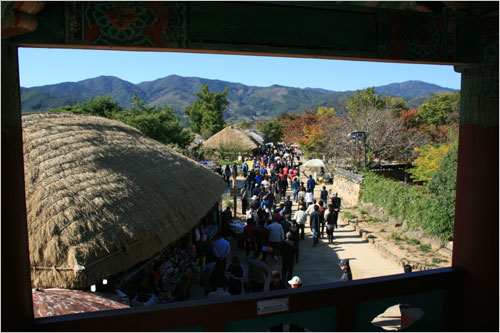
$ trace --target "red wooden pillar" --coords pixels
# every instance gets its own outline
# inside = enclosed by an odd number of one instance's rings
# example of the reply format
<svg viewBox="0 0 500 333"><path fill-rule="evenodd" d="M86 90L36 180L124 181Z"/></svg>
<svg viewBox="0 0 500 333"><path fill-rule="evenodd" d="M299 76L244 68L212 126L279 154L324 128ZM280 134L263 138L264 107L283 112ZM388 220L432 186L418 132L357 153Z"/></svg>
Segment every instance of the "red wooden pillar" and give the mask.
<svg viewBox="0 0 500 333"><path fill-rule="evenodd" d="M2 168L2 175L1 188L2 192L1 227L1 248L2 252L1 265L2 270L1 285L2 290L1 303L1 312L2 330L29 330L33 323L33 311L31 287L29 253L25 198L23 148L20 99L18 60L17 47L11 44L6 40L2 40L1 73L2 90L1 95L1 122L2 142L1 146Z"/></svg>
<svg viewBox="0 0 500 333"><path fill-rule="evenodd" d="M483 40L490 39L490 43L483 43L482 64L455 69L462 73L461 92L461 112L458 153L457 188L453 254L452 265L463 267L467 270L462 298L464 303L463 310L457 316L463 323L455 329L469 331L498 331L499 295L499 150L498 114L499 110L498 96L498 15L489 30L486 23L481 27Z"/></svg>

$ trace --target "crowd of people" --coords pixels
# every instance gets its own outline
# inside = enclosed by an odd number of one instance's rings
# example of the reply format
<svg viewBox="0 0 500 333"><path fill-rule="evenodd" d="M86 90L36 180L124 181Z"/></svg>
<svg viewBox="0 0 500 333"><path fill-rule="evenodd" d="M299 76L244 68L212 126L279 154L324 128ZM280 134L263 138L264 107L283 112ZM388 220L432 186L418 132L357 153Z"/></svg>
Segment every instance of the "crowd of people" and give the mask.
<svg viewBox="0 0 500 333"><path fill-rule="evenodd" d="M315 188L320 185L313 175L308 175L300 169L300 155L296 149L282 145L275 146L264 145L252 157L244 159L240 168L237 164L218 170L229 186L231 177L241 174L245 180L242 192L242 213L247 221L242 236L242 244L246 253L247 273L239 256L233 256L227 270L225 259L229 252L229 242L223 238L228 236L233 215L229 206L222 213L221 234L214 244L214 254L217 260L206 268L204 286L207 297L241 294L244 290L249 293L263 291L268 274L272 275L269 290L279 289L288 287L295 288L302 284L300 277L293 275L294 265L299 262L299 244L305 239L305 225L309 219L314 247L323 238L327 237L329 243L333 243L334 235L341 206L341 200L336 193L329 193L324 185L318 198L313 197ZM281 256L281 271L270 271L266 261L270 257L277 263ZM349 274L344 274L343 279L353 279L349 269ZM307 179L305 183L300 181L301 172ZM292 195L287 194L290 188ZM320 175L325 172L322 168Z"/></svg>

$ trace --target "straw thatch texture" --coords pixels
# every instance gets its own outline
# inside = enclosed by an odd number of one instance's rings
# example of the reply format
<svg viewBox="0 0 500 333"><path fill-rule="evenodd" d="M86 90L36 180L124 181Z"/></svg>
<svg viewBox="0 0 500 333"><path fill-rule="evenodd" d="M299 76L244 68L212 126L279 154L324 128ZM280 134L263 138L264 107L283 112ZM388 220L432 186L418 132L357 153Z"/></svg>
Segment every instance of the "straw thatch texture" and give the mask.
<svg viewBox="0 0 500 333"><path fill-rule="evenodd" d="M229 126L215 134L204 142L203 145L205 148L217 149L221 143L224 147L233 147L237 146L241 148L246 150L250 150L255 149L259 147L259 143L245 132L231 126Z"/></svg>
<svg viewBox="0 0 500 333"><path fill-rule="evenodd" d="M243 131L252 138L260 145L264 145L264 144L272 142L272 140L266 135L262 132L256 129L252 129L247 129Z"/></svg>
<svg viewBox="0 0 500 333"><path fill-rule="evenodd" d="M119 273L152 256L190 231L217 201L226 188L219 176L158 142L146 137L136 129L112 120L96 117L68 114L36 113L23 115L23 125L26 191L32 286L37 287L83 288Z"/></svg>

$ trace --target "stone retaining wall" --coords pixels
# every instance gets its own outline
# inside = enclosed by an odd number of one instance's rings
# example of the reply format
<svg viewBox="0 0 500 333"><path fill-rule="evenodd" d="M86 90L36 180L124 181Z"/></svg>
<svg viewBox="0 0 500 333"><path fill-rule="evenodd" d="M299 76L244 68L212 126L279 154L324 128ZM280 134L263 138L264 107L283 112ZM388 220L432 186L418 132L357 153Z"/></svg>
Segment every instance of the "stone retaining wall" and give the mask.
<svg viewBox="0 0 500 333"><path fill-rule="evenodd" d="M364 240L368 242L384 257L396 263L402 267L406 264L410 264L412 266L412 270L414 271L429 270L434 268L432 267L420 264L410 263L404 261L400 258L391 252L377 241L376 239L368 237L368 232L361 229L358 224L356 220L350 220L347 222L355 228L355 229ZM403 274L403 267L401 272Z"/></svg>
<svg viewBox="0 0 500 333"><path fill-rule="evenodd" d="M346 208L355 206L357 205L361 189L361 185L363 181L363 176L358 174L353 173L341 168L336 168L334 173L333 182L333 191L338 192L338 196L342 199L342 206Z"/></svg>

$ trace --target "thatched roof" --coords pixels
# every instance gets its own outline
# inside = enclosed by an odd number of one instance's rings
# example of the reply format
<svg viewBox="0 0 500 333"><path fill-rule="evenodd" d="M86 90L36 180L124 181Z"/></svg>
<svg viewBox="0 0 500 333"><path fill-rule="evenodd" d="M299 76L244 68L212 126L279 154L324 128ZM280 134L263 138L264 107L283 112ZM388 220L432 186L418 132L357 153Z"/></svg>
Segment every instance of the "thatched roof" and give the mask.
<svg viewBox="0 0 500 333"><path fill-rule="evenodd" d="M228 126L212 136L206 140L203 144L204 147L213 149L217 149L220 144L227 147L233 147L237 146L243 148L241 149L250 150L255 149L259 147L259 143L251 136L239 129L232 126Z"/></svg>
<svg viewBox="0 0 500 333"><path fill-rule="evenodd" d="M224 191L225 185L219 176L162 144L146 137L136 129L112 120L96 117L68 114L36 113L23 115L23 126L26 192L32 285L36 287L82 288L119 273L152 256L190 231L216 202Z"/></svg>
<svg viewBox="0 0 500 333"><path fill-rule="evenodd" d="M264 144L272 142L272 140L266 135L257 129L251 128L252 129L248 129L244 130L245 133L251 137L256 141L257 141L259 145L264 145Z"/></svg>

